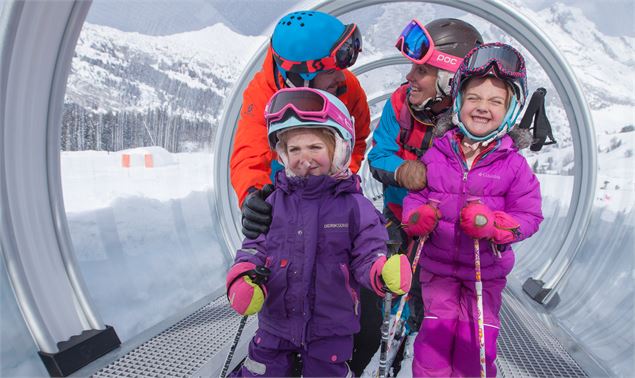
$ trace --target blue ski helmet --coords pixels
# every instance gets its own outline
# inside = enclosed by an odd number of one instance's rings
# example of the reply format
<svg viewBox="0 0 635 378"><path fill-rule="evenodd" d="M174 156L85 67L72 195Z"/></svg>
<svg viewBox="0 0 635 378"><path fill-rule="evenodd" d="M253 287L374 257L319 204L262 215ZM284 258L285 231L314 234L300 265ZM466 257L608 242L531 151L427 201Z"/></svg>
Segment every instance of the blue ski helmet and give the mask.
<svg viewBox="0 0 635 378"><path fill-rule="evenodd" d="M331 49L345 31L345 25L335 17L329 14L317 11L309 10L290 13L282 17L276 26L271 39L271 46L275 53L286 60L298 62L321 59L330 55ZM299 74L304 80L312 80L319 71ZM276 62L279 71L283 77L287 79L287 71Z"/></svg>

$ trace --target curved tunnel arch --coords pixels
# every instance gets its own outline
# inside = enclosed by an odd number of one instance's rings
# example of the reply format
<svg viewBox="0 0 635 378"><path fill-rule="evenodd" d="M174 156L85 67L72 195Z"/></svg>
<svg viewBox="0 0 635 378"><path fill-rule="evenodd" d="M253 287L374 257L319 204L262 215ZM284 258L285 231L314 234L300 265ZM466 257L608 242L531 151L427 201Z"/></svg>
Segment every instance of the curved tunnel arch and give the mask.
<svg viewBox="0 0 635 378"><path fill-rule="evenodd" d="M39 8L28 2L6 3L0 18L2 42L0 88L0 106L2 139L0 200L2 209L2 249L4 261L26 322L40 351L56 351L55 342L77 334L83 329L104 329L103 322L91 303L76 267L61 194L59 150L51 147L58 144L62 102L73 49L91 3L65 1ZM472 3L468 1L421 1L457 8L474 14L499 26L527 48L541 64L552 81L564 105L572 129L575 165L573 193L565 222L567 230L565 235L555 236L561 229L552 231L548 237L559 242L540 241L555 252L556 258L546 261L535 279L545 280L545 287L556 289L577 254L589 224L596 180L595 134L587 106L576 79L560 54L539 29L504 4L493 2ZM232 253L240 243L239 218L232 189L228 181L228 161L234 129L221 129L216 141L214 173L215 188L214 197L220 219L227 219L222 230L227 252ZM33 266L34 261L27 261L24 251L31 251L34 257L39 249L54 260L55 279L66 295L67 310L54 315L52 308L42 308L41 299L30 294L26 276L33 277L43 273ZM228 103L222 124L234 124L238 117L242 90L260 66L266 47L264 45L248 66L234 90L234 95ZM388 1L328 1L314 7L339 16L367 6L381 4ZM396 56L355 68L358 74L398 63ZM49 65L50 70L31 72L29 65L19 66L33 58L40 64ZM381 103L389 93L369 96L370 103ZM50 326L54 319L63 319L64 327ZM542 302L547 303L558 290L553 290ZM34 242L29 231L40 235ZM20 131L10 125L23 125Z"/></svg>

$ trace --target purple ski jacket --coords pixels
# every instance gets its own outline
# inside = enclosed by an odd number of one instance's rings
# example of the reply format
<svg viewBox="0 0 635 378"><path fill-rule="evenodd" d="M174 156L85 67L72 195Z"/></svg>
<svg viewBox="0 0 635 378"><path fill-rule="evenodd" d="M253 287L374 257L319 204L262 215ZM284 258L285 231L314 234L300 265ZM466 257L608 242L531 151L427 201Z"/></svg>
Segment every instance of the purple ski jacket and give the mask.
<svg viewBox="0 0 635 378"><path fill-rule="evenodd" d="M249 261L257 265L265 264L272 271L266 284L267 296L259 317L260 328L300 346L321 337L339 335L352 335L360 330L359 284L371 289L370 270L377 257L386 255L386 241L388 237L382 216L361 192L359 176L355 175L343 180L337 180L329 176L309 176L305 178L288 178L283 170L276 174L276 190L266 199L273 207L273 217L269 232L253 240L245 239L241 249L237 251L235 262Z"/></svg>
<svg viewBox="0 0 635 378"><path fill-rule="evenodd" d="M418 192L410 192L404 200L404 215L417 207L432 200L438 201L442 217L426 242L419 263L421 268L437 275L450 276L469 281L475 280L473 239L464 233L459 226L460 210L471 200L478 199L493 210L505 211L520 223L520 235L516 241L527 238L536 232L543 219L541 209L541 198L539 182L523 156L519 154L510 137L506 135L494 143L493 147L477 157L469 171L460 149L458 129L454 128L439 138L434 140L433 146L421 159L427 166L428 187ZM483 280L504 277L512 270L515 258L510 245L497 246L502 257L495 257L491 241L481 239L480 246L481 271Z"/></svg>

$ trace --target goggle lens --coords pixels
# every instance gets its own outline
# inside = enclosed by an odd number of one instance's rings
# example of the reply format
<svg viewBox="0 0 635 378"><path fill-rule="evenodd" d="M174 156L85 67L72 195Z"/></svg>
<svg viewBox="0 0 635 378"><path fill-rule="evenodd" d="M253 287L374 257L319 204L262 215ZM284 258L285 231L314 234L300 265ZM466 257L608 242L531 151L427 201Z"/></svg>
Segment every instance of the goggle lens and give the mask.
<svg viewBox="0 0 635 378"><path fill-rule="evenodd" d="M317 93L310 91L279 91L271 98L267 116L270 117L283 110L288 107L289 104L293 105L297 110L305 112L321 112L325 110L325 99Z"/></svg>
<svg viewBox="0 0 635 378"><path fill-rule="evenodd" d="M467 65L467 71L475 71L488 68L493 63L497 64L500 73L509 75L520 74L523 67L522 58L514 51L503 45L494 45L478 49L468 58Z"/></svg>
<svg viewBox="0 0 635 378"><path fill-rule="evenodd" d="M431 45L430 40L425 30L417 21L413 20L405 27L401 34L396 46L401 52L415 60L419 60L423 58L429 50Z"/></svg>
<svg viewBox="0 0 635 378"><path fill-rule="evenodd" d="M361 33L355 24L348 24L344 34L345 38L344 42L336 46L335 57L337 68L344 69L351 66L355 63L359 53L361 51L362 41Z"/></svg>

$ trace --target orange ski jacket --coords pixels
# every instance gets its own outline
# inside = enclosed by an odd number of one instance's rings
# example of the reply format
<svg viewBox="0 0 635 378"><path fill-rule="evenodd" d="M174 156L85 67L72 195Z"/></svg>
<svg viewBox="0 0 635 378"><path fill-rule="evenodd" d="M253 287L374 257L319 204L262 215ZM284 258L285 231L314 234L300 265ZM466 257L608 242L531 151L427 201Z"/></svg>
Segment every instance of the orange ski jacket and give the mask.
<svg viewBox="0 0 635 378"><path fill-rule="evenodd" d="M271 97L278 89L276 79L280 88L284 87L284 82L280 74L275 71L271 50L269 48L261 70L256 74L243 93L243 102L234 139L233 151L230 160L230 179L241 207L250 187L259 189L271 182L271 164L277 157L274 151L269 148L267 137L267 129L264 117L264 108ZM345 78L339 99L345 104L355 121L355 130L356 136L350 166L351 170L355 173L359 170L366 150L366 139L370 132L370 114L366 95L355 75L348 70L343 70Z"/></svg>

